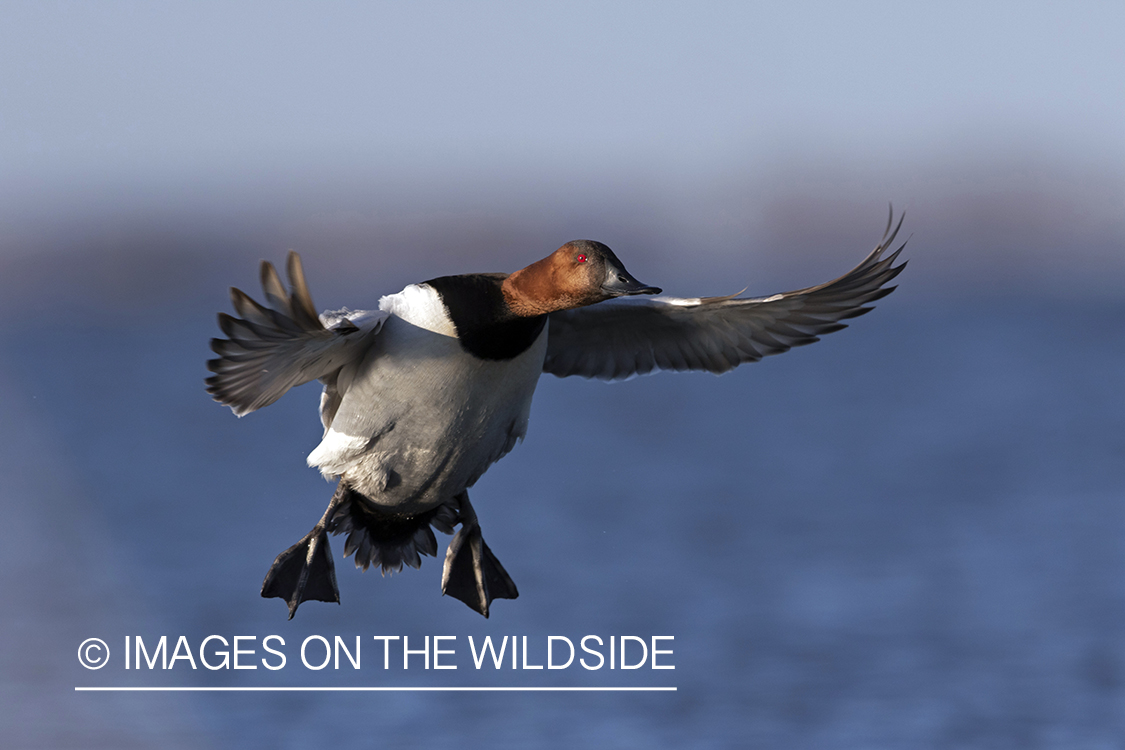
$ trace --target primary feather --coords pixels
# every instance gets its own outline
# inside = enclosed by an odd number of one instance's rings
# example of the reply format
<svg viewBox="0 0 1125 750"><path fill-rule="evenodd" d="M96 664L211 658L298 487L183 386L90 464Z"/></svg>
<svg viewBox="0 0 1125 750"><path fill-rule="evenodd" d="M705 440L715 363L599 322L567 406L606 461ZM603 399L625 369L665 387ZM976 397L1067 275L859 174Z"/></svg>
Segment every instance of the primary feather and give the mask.
<svg viewBox="0 0 1125 750"><path fill-rule="evenodd" d="M591 306L555 312L550 315L548 347L543 371L561 377L575 375L606 380L624 379L658 370L699 370L722 373L742 364L819 340L819 336L847 327L840 321L860 316L874 308L866 305L889 294L895 287L885 287L907 264L892 265L905 245L888 254L902 223L902 218L892 229L890 220L882 241L861 263L838 279L819 285L762 298L715 297L690 299L664 297L614 300Z"/></svg>

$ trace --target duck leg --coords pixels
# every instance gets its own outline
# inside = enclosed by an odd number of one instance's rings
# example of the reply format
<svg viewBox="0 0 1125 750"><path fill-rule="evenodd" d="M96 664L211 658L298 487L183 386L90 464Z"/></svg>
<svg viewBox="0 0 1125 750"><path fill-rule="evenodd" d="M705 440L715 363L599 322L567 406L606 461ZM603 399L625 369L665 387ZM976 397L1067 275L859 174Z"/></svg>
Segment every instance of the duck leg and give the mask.
<svg viewBox="0 0 1125 750"><path fill-rule="evenodd" d="M277 597L286 601L289 609L289 619L292 619L300 603L310 600L339 603L340 600L327 532L327 525L340 500L341 492L336 492L323 516L313 529L297 543L277 556L263 582L261 596L265 598Z"/></svg>
<svg viewBox="0 0 1125 750"><path fill-rule="evenodd" d="M515 584L484 541L466 490L455 498L459 505L459 518L461 526L449 545L443 569L442 592L462 601L472 609L488 619L491 600L499 598L514 599L518 597L518 591Z"/></svg>

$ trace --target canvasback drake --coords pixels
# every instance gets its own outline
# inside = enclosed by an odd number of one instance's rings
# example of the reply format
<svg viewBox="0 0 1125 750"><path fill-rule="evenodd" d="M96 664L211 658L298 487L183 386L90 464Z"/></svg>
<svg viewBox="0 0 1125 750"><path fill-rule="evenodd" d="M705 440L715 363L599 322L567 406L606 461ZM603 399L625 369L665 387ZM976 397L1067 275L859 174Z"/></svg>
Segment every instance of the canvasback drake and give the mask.
<svg viewBox="0 0 1125 750"><path fill-rule="evenodd" d="M895 288L886 286L906 265L892 265L905 245L887 254L903 221L892 227L893 211L882 240L855 268L831 282L767 297L616 299L662 292L635 279L607 245L585 239L569 242L545 258L511 274L494 273L439 277L380 298L378 310L315 313L298 254L291 251L287 258L288 293L270 262L260 264L265 306L233 287L230 298L239 317L219 313L218 324L229 339L213 339L206 391L240 417L276 401L290 388L318 379L324 386L319 408L324 437L306 461L338 485L322 518L304 538L277 557L264 579L261 595L287 601L290 620L304 600L340 602L328 536L347 534L343 556L353 555L357 567L381 566L383 574L420 566L421 556L438 554L433 528L453 536L445 557L441 589L486 617L493 599L518 597L517 587L485 542L466 490L525 436L533 394L541 374L617 380L660 370L704 370L717 373L818 340L818 336L847 327L839 321L861 315Z"/></svg>

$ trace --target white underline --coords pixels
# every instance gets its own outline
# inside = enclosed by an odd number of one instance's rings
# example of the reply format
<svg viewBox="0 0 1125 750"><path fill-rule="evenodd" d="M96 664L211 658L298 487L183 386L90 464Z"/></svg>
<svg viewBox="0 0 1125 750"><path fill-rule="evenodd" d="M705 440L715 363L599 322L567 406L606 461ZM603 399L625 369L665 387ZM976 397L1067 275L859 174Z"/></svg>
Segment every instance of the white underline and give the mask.
<svg viewBox="0 0 1125 750"><path fill-rule="evenodd" d="M262 687L74 687L75 691L104 692L672 692L677 691L676 687L526 687L511 686L493 687L470 686L418 687L394 687L388 686L370 687Z"/></svg>

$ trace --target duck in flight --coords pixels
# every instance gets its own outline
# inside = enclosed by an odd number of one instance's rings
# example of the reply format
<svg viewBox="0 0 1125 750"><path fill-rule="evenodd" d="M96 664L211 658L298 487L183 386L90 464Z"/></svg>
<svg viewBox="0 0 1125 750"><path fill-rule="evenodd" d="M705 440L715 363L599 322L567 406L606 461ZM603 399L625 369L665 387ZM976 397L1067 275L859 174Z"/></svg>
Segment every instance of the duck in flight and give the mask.
<svg viewBox="0 0 1125 750"><path fill-rule="evenodd" d="M288 291L270 262L260 264L265 305L232 287L231 298L237 317L220 312L217 322L227 338L213 338L206 391L240 417L270 404L293 387L318 379L324 386L320 404L323 439L306 460L337 486L321 519L305 537L276 558L263 583L261 595L285 600L291 619L303 601L340 602L328 535L345 535L344 556L353 556L357 567L381 566L384 575L407 565L418 569L423 555L437 556L436 530L453 536L445 556L441 589L486 617L493 599L518 597L517 587L484 540L467 490L526 434L532 397L540 374L618 380L659 370L704 370L717 373L818 340L819 336L847 327L840 321L864 314L895 287L887 285L906 265L893 265L905 244L889 252L903 220L893 226L893 213L880 244L853 269L831 282L767 297L633 298L663 291L637 281L608 246L588 239L569 242L547 257L515 272L438 277L381 298L377 310L315 313L298 254L288 253Z"/></svg>

